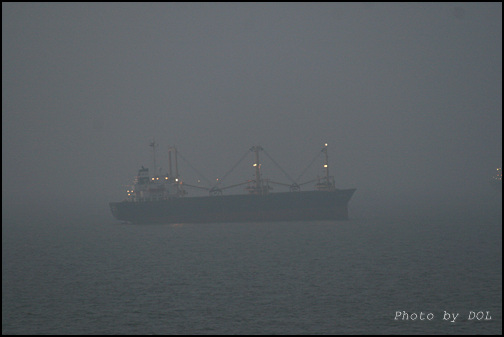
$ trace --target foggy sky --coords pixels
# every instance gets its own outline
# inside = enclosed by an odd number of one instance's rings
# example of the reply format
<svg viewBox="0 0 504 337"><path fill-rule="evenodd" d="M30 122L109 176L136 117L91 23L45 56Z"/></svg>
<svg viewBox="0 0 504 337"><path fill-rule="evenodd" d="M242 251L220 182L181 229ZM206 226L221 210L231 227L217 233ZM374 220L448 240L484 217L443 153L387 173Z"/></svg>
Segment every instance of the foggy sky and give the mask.
<svg viewBox="0 0 504 337"><path fill-rule="evenodd" d="M470 199L485 194L489 178L502 161L502 3L245 3L2 3L2 207L4 213L34 205L33 212L43 208L66 209L107 209L107 202L123 200L126 188L141 165L151 166L151 150L147 145L154 137L158 145L158 166L167 167L166 150L174 144L189 161L210 180L222 176L252 145L262 145L292 177L297 177L327 141L332 172L339 187L358 188L350 206L356 212L381 202L393 210L397 201ZM199 177L181 163L182 174L189 183ZM250 158L240 179L249 179L253 175ZM263 173L267 176L275 170L264 157ZM311 170L310 175L322 174L321 162Z"/></svg>

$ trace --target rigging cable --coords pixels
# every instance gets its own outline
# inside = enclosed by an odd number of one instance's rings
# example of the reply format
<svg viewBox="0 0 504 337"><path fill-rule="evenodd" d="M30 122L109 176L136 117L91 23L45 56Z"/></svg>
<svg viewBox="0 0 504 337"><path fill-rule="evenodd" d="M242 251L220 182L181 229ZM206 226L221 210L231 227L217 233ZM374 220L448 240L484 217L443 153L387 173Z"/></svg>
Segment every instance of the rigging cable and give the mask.
<svg viewBox="0 0 504 337"><path fill-rule="evenodd" d="M209 185L207 186L211 186L213 184L201 173L192 165L188 162L186 158L184 158L180 152L181 151L177 151L178 156L182 159L183 159L185 163L199 175L201 176L204 181Z"/></svg>
<svg viewBox="0 0 504 337"><path fill-rule="evenodd" d="M313 159L310 163L298 177L297 180L298 182L301 178L313 164L318 158L321 154L323 152L319 152Z"/></svg>
<svg viewBox="0 0 504 337"><path fill-rule="evenodd" d="M289 176L289 174L283 169L282 168L266 151L266 150L263 149L263 151L266 155L284 174L289 180L295 184L297 184L297 182Z"/></svg>
<svg viewBox="0 0 504 337"><path fill-rule="evenodd" d="M237 166L245 159L249 152L249 150L248 149L245 153L232 168L225 173L219 180L219 182L222 182Z"/></svg>

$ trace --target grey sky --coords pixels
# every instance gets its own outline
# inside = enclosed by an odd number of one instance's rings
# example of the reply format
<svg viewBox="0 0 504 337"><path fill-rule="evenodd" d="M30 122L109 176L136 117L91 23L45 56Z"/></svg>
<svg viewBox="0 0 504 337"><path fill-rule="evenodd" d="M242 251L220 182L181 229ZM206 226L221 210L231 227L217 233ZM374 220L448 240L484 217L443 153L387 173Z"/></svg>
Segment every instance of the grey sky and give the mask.
<svg viewBox="0 0 504 337"><path fill-rule="evenodd" d="M330 143L331 167L339 186L359 189L351 203L355 208L364 208L375 200L433 199L476 195L484 192L489 176L502 161L502 3L141 3L2 3L2 198L4 211L34 202L43 207L107 207L106 202L122 200L125 188L141 165L151 166L148 142L154 137L159 145L159 166L167 166L161 152L174 145L211 180L225 173L251 145L261 144L293 177L298 176L325 142ZM193 171L185 170L186 179L196 179ZM242 180L252 176L252 170L242 173ZM315 167L313 174L322 173Z"/></svg>

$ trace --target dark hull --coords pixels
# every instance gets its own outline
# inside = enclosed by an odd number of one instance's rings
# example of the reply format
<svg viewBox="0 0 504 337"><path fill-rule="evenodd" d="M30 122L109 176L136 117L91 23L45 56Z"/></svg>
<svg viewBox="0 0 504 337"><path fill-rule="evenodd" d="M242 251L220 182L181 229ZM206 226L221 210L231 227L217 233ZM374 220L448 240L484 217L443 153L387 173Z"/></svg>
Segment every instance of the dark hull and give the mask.
<svg viewBox="0 0 504 337"><path fill-rule="evenodd" d="M356 189L345 189L347 190L273 193L266 195L238 195L176 198L160 201L138 202L126 201L109 203L115 219L141 224L154 223L195 223L283 221L322 220L343 220L348 219L348 203Z"/></svg>

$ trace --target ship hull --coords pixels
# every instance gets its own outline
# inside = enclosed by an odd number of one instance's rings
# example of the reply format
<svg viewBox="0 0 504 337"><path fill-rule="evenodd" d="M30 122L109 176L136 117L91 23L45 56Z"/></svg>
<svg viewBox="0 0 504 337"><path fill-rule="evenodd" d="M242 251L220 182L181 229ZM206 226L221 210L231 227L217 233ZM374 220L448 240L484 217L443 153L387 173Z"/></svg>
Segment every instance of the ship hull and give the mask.
<svg viewBox="0 0 504 337"><path fill-rule="evenodd" d="M273 193L265 195L231 195L225 196L191 197L172 198L168 200L141 202L124 201L109 203L112 213L116 219L138 224L159 223L203 223L226 222L253 222L276 221L330 220L348 220L348 203L356 189L346 189L331 191L312 191Z"/></svg>

